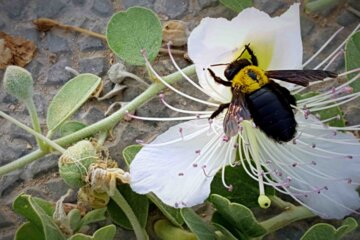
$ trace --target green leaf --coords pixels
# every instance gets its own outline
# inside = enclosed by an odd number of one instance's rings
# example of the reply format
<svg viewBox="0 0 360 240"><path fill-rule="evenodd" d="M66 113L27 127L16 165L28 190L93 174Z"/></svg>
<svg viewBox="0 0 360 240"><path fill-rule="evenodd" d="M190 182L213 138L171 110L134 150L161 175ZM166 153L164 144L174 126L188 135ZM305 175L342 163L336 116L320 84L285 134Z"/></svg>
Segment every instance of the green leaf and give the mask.
<svg viewBox="0 0 360 240"><path fill-rule="evenodd" d="M215 239L215 228L204 221L200 216L195 213L193 209L189 208L183 208L182 210L181 208L181 213L185 222L191 231L196 235L199 240L208 240Z"/></svg>
<svg viewBox="0 0 360 240"><path fill-rule="evenodd" d="M162 40L162 29L161 24L156 14L151 10L141 7L131 7L126 11L122 11L117 13L112 16L108 24L106 34L109 47L117 56L128 63L135 65L145 65L145 60L141 53L142 50L145 49L149 61L153 61L157 55L160 49Z"/></svg>
<svg viewBox="0 0 360 240"><path fill-rule="evenodd" d="M166 219L159 219L154 225L154 230L158 238L164 240L174 240L172 239L181 240L195 240L197 239L195 235L181 228L174 226L171 222Z"/></svg>
<svg viewBox="0 0 360 240"><path fill-rule="evenodd" d="M232 10L237 13L241 12L243 10L252 6L253 4L252 0L220 0L221 3L226 7Z"/></svg>
<svg viewBox="0 0 360 240"><path fill-rule="evenodd" d="M70 228L74 231L72 232L77 232L81 227L81 213L79 209L75 208L69 212L67 216L69 220L70 224Z"/></svg>
<svg viewBox="0 0 360 240"><path fill-rule="evenodd" d="M309 229L308 230L302 237L301 240L337 240L342 238L343 237L356 229L358 225L357 221L353 218L346 218L343 222L341 227L337 229L331 225L329 224L322 223L316 224Z"/></svg>
<svg viewBox="0 0 360 240"><path fill-rule="evenodd" d="M179 226L179 227L183 225L184 221L181 216L180 211L179 209L176 209L165 204L154 194L150 193L146 195L159 209L174 225ZM130 164L135 157L137 153L141 150L142 146L140 145L130 145L123 150L122 154L125 161L129 168Z"/></svg>
<svg viewBox="0 0 360 240"><path fill-rule="evenodd" d="M147 197L144 195L140 195L132 191L129 185L122 185L118 187L118 188L121 193L124 197L134 212L141 226L145 228L147 222L149 203ZM107 206L108 212L113 222L114 223L122 227L127 229L132 230L132 226L125 214L119 206L111 199Z"/></svg>
<svg viewBox="0 0 360 240"><path fill-rule="evenodd" d="M150 193L146 195L158 208L164 215L167 219L171 221L173 225L180 227L183 225L184 221L184 220L180 212L180 209L177 209L169 206L163 203L155 194L151 193Z"/></svg>
<svg viewBox="0 0 360 240"><path fill-rule="evenodd" d="M22 224L17 230L15 234L15 240L45 240L45 238L43 234L34 224L30 222L25 222L27 223Z"/></svg>
<svg viewBox="0 0 360 240"><path fill-rule="evenodd" d="M234 227L240 231L240 232L249 237L258 237L264 235L266 231L257 221L250 209L244 206L237 203L232 203L227 199L219 195L213 194L210 196L210 200L214 205L218 213L227 221Z"/></svg>
<svg viewBox="0 0 360 240"><path fill-rule="evenodd" d="M346 71L349 71L353 69L360 68L360 32L356 32L356 33L352 35L350 39L347 42L345 48L345 59ZM350 85L353 89L354 93L360 91L360 81L356 81L350 84ZM348 74L347 76L348 80L349 80L354 77L358 74L358 72L356 73Z"/></svg>
<svg viewBox="0 0 360 240"><path fill-rule="evenodd" d="M93 223L105 220L106 218L105 214L107 209L108 208L98 208L100 209L95 209L89 212L81 219L80 224L80 228L90 224Z"/></svg>
<svg viewBox="0 0 360 240"><path fill-rule="evenodd" d="M141 150L142 146L140 145L130 145L125 148L122 153L124 159L128 167L130 166L130 164L135 157L137 153Z"/></svg>
<svg viewBox="0 0 360 240"><path fill-rule="evenodd" d="M236 240L239 238L237 238L228 230L223 226L219 224L215 223L212 223L212 224L216 229L216 239L219 240Z"/></svg>
<svg viewBox="0 0 360 240"><path fill-rule="evenodd" d="M237 239L246 240L251 238L242 233L242 232L238 229L223 217L219 212L215 211L212 216L212 218L211 220L213 225L218 229L217 226L221 226L222 228L227 230L233 236Z"/></svg>
<svg viewBox="0 0 360 240"><path fill-rule="evenodd" d="M47 124L49 131L54 131L58 127L72 115L76 110L80 108L83 103L87 100L96 89L100 83L101 79L97 76L92 74L87 73L85 74L81 74L70 80L63 86L55 96L49 106L47 114Z"/></svg>
<svg viewBox="0 0 360 240"><path fill-rule="evenodd" d="M96 231L93 236L94 240L102 240L107 239L105 240L110 240L114 238L116 233L116 229L115 225L109 225L101 228Z"/></svg>
<svg viewBox="0 0 360 240"><path fill-rule="evenodd" d="M240 203L250 208L253 207L259 207L258 200L259 195L259 191L258 182L253 179L247 174L242 166L238 166L234 167L228 166L225 170L225 182L232 185L233 187L232 191L228 191L224 186L222 181L221 172L217 173L213 180L211 184L211 193L220 195L227 198L232 202ZM275 190L273 188L266 186L265 189L266 195L270 196L275 194Z"/></svg>
<svg viewBox="0 0 360 240"><path fill-rule="evenodd" d="M61 125L59 130L61 137L63 137L67 135L71 134L80 130L83 128L85 128L87 125L81 122L77 121L68 121L62 124Z"/></svg>
<svg viewBox="0 0 360 240"><path fill-rule="evenodd" d="M36 231L40 232L44 235L45 239L60 240L64 240L65 238L61 231L55 223L52 217L49 213L53 211L45 201L38 198L33 198L29 195L19 195L15 200L13 204L14 211L19 214L20 214L30 221L33 226L36 226Z"/></svg>
<svg viewBox="0 0 360 240"><path fill-rule="evenodd" d="M116 231L116 227L113 225L108 225L99 229L91 236L80 233L78 233L70 237L68 240L107 240L111 240L115 237Z"/></svg>
<svg viewBox="0 0 360 240"><path fill-rule="evenodd" d="M32 76L26 69L16 66L8 66L4 74L3 81L4 88L6 92L14 96L18 99L22 101L27 101L32 98L33 92L33 80Z"/></svg>

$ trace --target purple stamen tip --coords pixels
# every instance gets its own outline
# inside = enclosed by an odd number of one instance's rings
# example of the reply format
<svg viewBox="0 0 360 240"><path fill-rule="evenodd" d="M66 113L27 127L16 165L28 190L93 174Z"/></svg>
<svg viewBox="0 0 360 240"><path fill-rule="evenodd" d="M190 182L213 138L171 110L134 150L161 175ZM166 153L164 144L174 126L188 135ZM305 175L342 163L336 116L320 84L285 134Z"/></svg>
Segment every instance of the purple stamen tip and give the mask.
<svg viewBox="0 0 360 240"><path fill-rule="evenodd" d="M178 173L178 176L184 176L184 173Z"/></svg>
<svg viewBox="0 0 360 240"><path fill-rule="evenodd" d="M231 192L233 191L233 185L231 183L227 189L230 193Z"/></svg>
<svg viewBox="0 0 360 240"><path fill-rule="evenodd" d="M191 166L195 167L199 166L195 163Z"/></svg>

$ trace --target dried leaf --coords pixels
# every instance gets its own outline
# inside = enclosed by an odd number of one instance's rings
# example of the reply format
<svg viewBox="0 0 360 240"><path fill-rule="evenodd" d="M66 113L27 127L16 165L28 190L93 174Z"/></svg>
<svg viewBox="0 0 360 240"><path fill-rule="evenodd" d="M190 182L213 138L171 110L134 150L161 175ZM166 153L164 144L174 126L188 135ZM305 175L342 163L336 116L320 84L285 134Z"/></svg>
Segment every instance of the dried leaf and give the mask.
<svg viewBox="0 0 360 240"><path fill-rule="evenodd" d="M50 30L54 27L58 27L59 25L59 23L54 20L47 18L40 18L33 20L33 24L36 25L37 29L42 32L46 32Z"/></svg>
<svg viewBox="0 0 360 240"><path fill-rule="evenodd" d="M5 69L9 65L16 65L22 67L26 66L32 59L35 53L36 49L35 44L31 41L18 36L11 36L3 32L0 32L0 69Z"/></svg>

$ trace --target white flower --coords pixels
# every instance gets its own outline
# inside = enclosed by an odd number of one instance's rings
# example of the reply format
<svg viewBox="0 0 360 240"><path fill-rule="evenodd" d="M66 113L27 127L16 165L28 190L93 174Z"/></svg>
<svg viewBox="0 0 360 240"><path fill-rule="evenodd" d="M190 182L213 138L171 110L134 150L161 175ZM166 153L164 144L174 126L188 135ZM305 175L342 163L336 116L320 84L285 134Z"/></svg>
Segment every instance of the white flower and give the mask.
<svg viewBox="0 0 360 240"><path fill-rule="evenodd" d="M209 123L208 118L213 111L188 111L170 106L161 95L162 103L174 110L190 115L185 117L164 119L133 116L134 118L148 120L191 120L172 127L149 144L145 144L130 165L131 185L132 189L141 194L153 192L165 203L177 208L194 206L206 200L210 193L210 185L215 173L222 169L224 187L231 188L224 180L225 166L234 165L237 151L240 153L240 162L248 174L259 182L259 196L264 197L264 184L269 185L281 192L290 195L298 202L324 218L341 218L348 214L356 211L360 206L360 199L356 190L360 182L360 143L348 130L359 130L359 125L341 128L329 127L323 124L330 119L321 121L309 113L333 107L356 98L359 93L347 93L349 81L341 86L306 99L298 101L297 122L297 135L293 141L281 144L275 142L267 137L263 132L256 128L251 120L242 121L238 135L229 139L225 136L223 126L224 113ZM260 67L264 70L302 69L302 48L299 18L299 4L294 4L282 16L273 18L257 9L251 8L245 10L232 20L205 18L197 28L190 35L188 45L189 55L195 64L200 86L184 75L189 82L212 98L216 102L211 102L187 95L171 86L166 86L182 96L215 108L221 103L230 103L231 96L230 89L215 83L206 70L211 65L231 62L238 56L248 42L258 58ZM222 78L225 66L212 66L215 73ZM323 64L332 62L341 50L341 45ZM294 93L302 91L302 87L288 85ZM160 77L148 62L149 69L162 81ZM171 55L175 67L180 70ZM325 45L336 35L338 31Z"/></svg>

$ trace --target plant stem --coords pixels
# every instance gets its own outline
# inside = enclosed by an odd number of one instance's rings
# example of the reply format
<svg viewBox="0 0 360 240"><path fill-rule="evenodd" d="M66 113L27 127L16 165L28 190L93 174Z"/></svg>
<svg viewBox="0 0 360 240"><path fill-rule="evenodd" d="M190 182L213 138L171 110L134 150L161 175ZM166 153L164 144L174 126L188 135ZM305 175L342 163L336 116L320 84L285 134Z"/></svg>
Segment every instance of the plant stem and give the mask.
<svg viewBox="0 0 360 240"><path fill-rule="evenodd" d="M38 133L41 134L41 129L37 112L34 102L32 98L31 97L28 101L24 101L25 104L29 112L30 117L32 122L33 129ZM36 141L38 145L41 150L46 151L47 147L44 143L44 142L39 139L39 137L36 137Z"/></svg>
<svg viewBox="0 0 360 240"><path fill-rule="evenodd" d="M154 82L150 87L137 97L128 104L111 115L95 123L76 132L61 138L53 141L61 146L69 145L84 138L91 136L100 131L108 130L112 128L125 116L127 112L135 111L135 109L142 105L155 96L166 86L158 82ZM37 151L28 155L24 156L5 165L0 167L0 176L20 168L38 159L43 156L49 152L45 151L37 150ZM163 78L167 83L172 84L178 81L183 78L180 72L175 72ZM195 72L195 66L191 65L183 69L184 73L189 76L193 75Z"/></svg>
<svg viewBox="0 0 360 240"><path fill-rule="evenodd" d="M113 196L110 196L123 211L127 217L132 226L135 233L136 237L137 240L147 240L149 239L147 233L146 233L144 228L142 228L137 218L132 209L126 200L121 194L118 189L116 189Z"/></svg>
<svg viewBox="0 0 360 240"><path fill-rule="evenodd" d="M296 206L292 204L286 202L277 197L272 197L272 202L273 202L278 206L283 206L284 208L284 212L276 216L264 221L260 223L267 231L267 234L273 232L286 226L293 222L304 219L309 218L317 216L316 215L306 208L302 206Z"/></svg>
<svg viewBox="0 0 360 240"><path fill-rule="evenodd" d="M42 135L29 127L18 121L5 113L1 111L0 112L0 116L13 123L19 127L23 129L33 135L41 142L43 141L44 142L53 148L61 153L62 153L66 150L64 148ZM41 149L39 150L46 152L45 150Z"/></svg>
<svg viewBox="0 0 360 240"><path fill-rule="evenodd" d="M99 133L97 141L97 144L102 145L103 145L106 140L106 139L108 135L108 131L103 131Z"/></svg>

